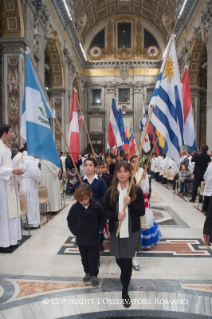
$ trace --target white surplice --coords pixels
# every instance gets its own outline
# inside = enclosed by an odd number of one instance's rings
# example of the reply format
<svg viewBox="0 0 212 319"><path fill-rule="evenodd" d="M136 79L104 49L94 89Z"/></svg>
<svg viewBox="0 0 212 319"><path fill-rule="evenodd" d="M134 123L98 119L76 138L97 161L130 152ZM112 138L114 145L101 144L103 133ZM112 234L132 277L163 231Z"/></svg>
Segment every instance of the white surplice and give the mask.
<svg viewBox="0 0 212 319"><path fill-rule="evenodd" d="M49 198L50 204L50 211L55 212L61 209L61 202L60 189L59 176L58 178L59 169L57 166L50 162L45 160L41 160L41 179L40 184L43 185L47 185L48 189Z"/></svg>
<svg viewBox="0 0 212 319"><path fill-rule="evenodd" d="M18 197L18 191L17 186L16 177L12 175L12 170L13 170L12 166L11 153L10 149L5 145L4 145L9 161L11 164L11 168L3 166L3 154L0 148L0 246L5 248L11 245L17 245L18 241L22 238L21 233L21 226L19 212L13 212L16 217L11 218L9 214L7 184L9 180L14 186L14 190L17 197Z"/></svg>
<svg viewBox="0 0 212 319"><path fill-rule="evenodd" d="M27 213L28 223L32 225L36 225L40 224L40 211L39 207L38 186L38 182L40 181L41 177L41 173L37 163L36 159L30 156L27 156L27 152L25 150L20 160L19 167L20 169L24 169L27 171L22 175L21 179L19 192L22 193L26 194L27 204Z"/></svg>

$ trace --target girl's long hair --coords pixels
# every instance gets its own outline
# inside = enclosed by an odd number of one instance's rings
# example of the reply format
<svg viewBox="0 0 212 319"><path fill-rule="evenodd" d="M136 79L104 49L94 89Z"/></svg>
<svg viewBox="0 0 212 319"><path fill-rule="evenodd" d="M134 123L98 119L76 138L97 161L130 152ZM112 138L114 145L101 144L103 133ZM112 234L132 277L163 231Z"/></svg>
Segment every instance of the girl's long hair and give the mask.
<svg viewBox="0 0 212 319"><path fill-rule="evenodd" d="M114 205L117 201L118 197L118 190L117 188L118 184L118 180L116 176L118 171L122 168L120 167L124 167L125 170L130 172L132 174L131 170L131 166L127 161L123 160L121 160L116 163L113 180L112 181L111 192L110 205ZM132 201L136 200L137 196L137 189L136 185L133 184L131 190L131 197ZM129 184L131 181L131 175L129 178Z"/></svg>

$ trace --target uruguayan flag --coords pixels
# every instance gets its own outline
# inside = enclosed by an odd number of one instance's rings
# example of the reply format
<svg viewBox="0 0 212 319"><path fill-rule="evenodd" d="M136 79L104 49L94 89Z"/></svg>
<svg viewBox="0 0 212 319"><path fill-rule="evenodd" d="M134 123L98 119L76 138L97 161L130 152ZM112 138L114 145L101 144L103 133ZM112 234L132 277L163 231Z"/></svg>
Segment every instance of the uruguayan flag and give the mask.
<svg viewBox="0 0 212 319"><path fill-rule="evenodd" d="M35 70L29 56L26 52L26 60L25 83L25 88L23 104L21 126L21 135L27 142L27 149L28 155L43 159L50 161L56 165L56 166L61 167L60 161L53 138L52 132L49 123L49 118L53 115L49 106L48 101L42 87Z"/></svg>
<svg viewBox="0 0 212 319"><path fill-rule="evenodd" d="M155 106L153 112L151 119L151 122L162 135L165 139L167 145L166 154L168 158L172 159L179 164L179 146L183 145L183 122L182 101L181 84L176 52L175 44L175 40L171 38L171 42L172 41L170 51L168 51L162 65L157 81L153 95L150 104ZM168 44L168 49L170 46L170 44Z"/></svg>

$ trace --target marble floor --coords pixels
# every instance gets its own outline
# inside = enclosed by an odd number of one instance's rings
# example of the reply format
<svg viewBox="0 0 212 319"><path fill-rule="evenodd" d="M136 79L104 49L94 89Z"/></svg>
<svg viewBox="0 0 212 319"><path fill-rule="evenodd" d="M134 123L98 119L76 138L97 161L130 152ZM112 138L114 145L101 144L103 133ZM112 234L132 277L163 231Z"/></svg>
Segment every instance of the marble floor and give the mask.
<svg viewBox="0 0 212 319"><path fill-rule="evenodd" d="M151 204L154 214L163 236L159 244L149 251L142 251L137 254L137 260L140 266L140 271L133 271L132 278L129 289L129 294L132 300L132 306L126 310L121 303L121 296L120 271L109 251L109 241L104 242L105 249L100 258L100 269L99 278L101 283L99 288L93 290L90 284L85 284L81 281L84 274L74 236L70 232L67 226L66 218L69 210L74 201L66 199L67 206L57 215L39 229L31 231L31 237L26 240L11 254L0 254L0 319L40 319L71 318L76 319L105 318L159 318L206 319L212 317L212 250L204 244L202 237L202 229L205 217L200 211L195 208L197 204L186 202L165 187L153 180L152 187L154 193ZM26 230L22 233L27 235Z"/></svg>

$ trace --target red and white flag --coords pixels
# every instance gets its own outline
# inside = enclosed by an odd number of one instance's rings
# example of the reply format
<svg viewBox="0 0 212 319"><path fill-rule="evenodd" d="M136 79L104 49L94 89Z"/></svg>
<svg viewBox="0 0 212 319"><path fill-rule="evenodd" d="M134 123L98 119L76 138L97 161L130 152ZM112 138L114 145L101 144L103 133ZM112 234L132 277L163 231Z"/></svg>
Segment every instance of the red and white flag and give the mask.
<svg viewBox="0 0 212 319"><path fill-rule="evenodd" d="M144 140L143 149L145 153L148 153L149 152L151 148L148 134L147 135L147 132ZM141 135L141 140L142 142L143 135Z"/></svg>
<svg viewBox="0 0 212 319"><path fill-rule="evenodd" d="M128 157L129 159L133 156L138 154L137 144L134 136L132 130L131 133L129 147L129 153Z"/></svg>
<svg viewBox="0 0 212 319"><path fill-rule="evenodd" d="M80 154L80 146L79 127L77 110L77 106L76 93L77 92L73 91L72 101L72 105L70 118L69 135L69 148L75 162L77 163L78 161L78 157Z"/></svg>
<svg viewBox="0 0 212 319"><path fill-rule="evenodd" d="M108 132L107 149L111 149L116 145L117 148L121 147L123 144L123 143L119 129L118 124L118 116L116 108L115 99L113 98L112 102L112 106L111 110L109 126Z"/></svg>
<svg viewBox="0 0 212 319"><path fill-rule="evenodd" d="M84 115L82 116L78 119L79 130L80 130L82 121L84 120Z"/></svg>
<svg viewBox="0 0 212 319"><path fill-rule="evenodd" d="M183 103L184 123L184 133L183 131L184 139L184 144L185 144L191 153L196 147L195 132L194 125L193 112L191 94L189 77L189 73L187 67L181 80L182 86L182 95Z"/></svg>

